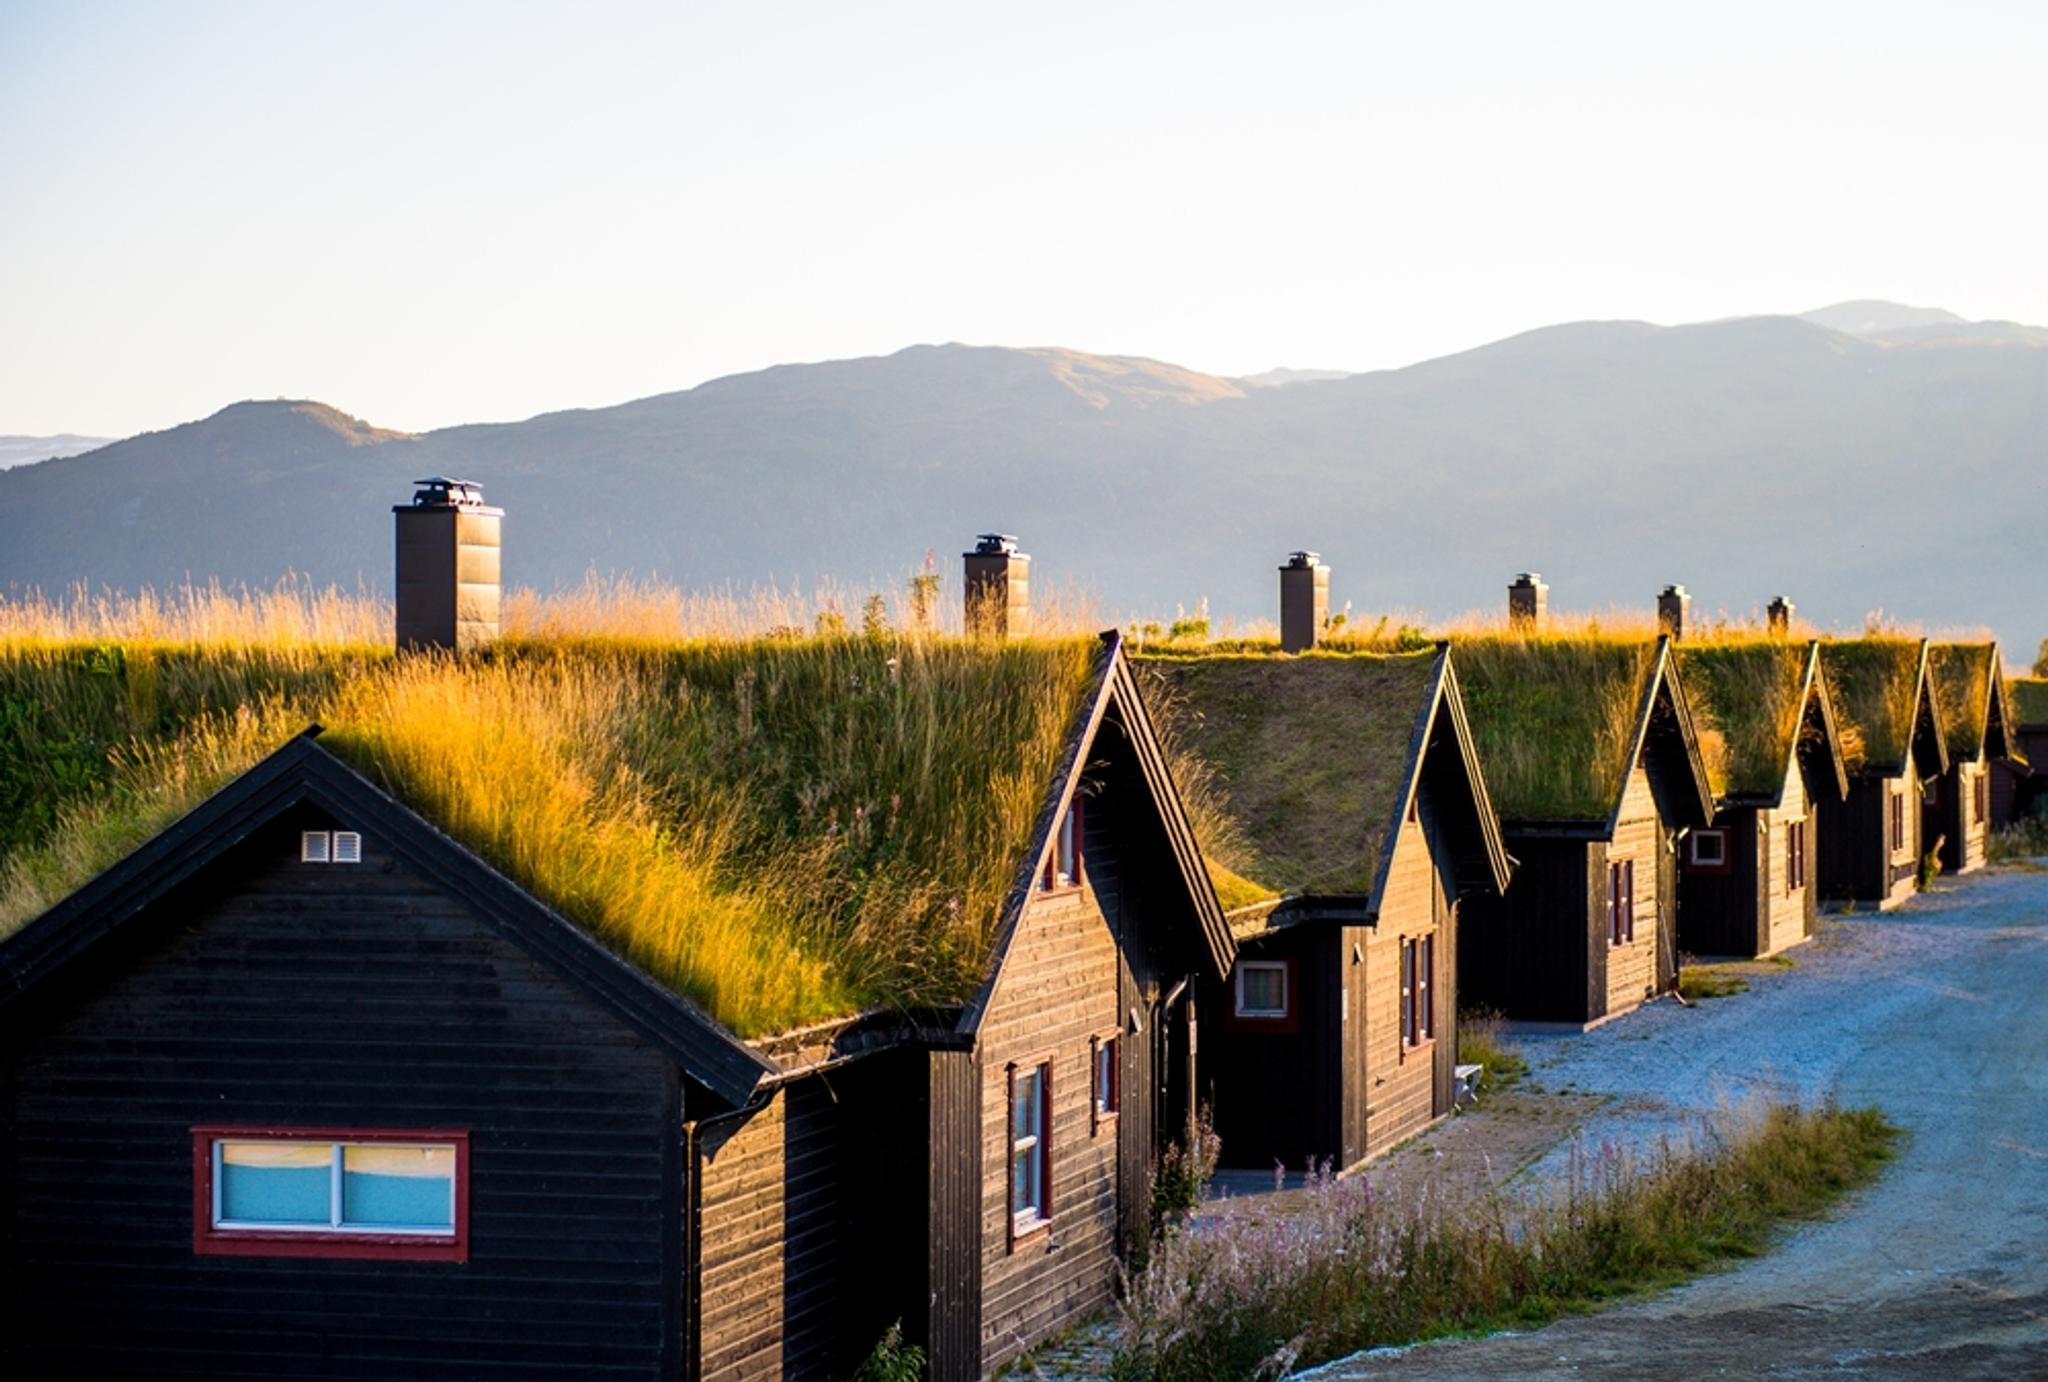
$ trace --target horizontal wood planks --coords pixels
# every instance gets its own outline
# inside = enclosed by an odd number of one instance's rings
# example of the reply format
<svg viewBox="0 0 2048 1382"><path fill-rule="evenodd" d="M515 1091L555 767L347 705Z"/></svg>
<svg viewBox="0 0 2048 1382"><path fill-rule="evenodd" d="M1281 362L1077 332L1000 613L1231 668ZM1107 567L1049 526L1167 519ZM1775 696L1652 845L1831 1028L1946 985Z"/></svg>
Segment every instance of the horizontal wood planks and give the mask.
<svg viewBox="0 0 2048 1382"><path fill-rule="evenodd" d="M95 969L91 982L53 993L5 1036L11 1125L4 1348L22 1377L73 1369L118 1374L386 1379L395 1375L656 1377L671 1363L680 1320L675 1139L681 1117L673 1064L576 989L405 870L368 838L361 865L299 864L296 820L256 835L222 870L232 884L171 895L139 926L143 937ZM466 1265L192 1256L191 1127L197 1124L461 1127L471 1137L471 1256Z"/></svg>

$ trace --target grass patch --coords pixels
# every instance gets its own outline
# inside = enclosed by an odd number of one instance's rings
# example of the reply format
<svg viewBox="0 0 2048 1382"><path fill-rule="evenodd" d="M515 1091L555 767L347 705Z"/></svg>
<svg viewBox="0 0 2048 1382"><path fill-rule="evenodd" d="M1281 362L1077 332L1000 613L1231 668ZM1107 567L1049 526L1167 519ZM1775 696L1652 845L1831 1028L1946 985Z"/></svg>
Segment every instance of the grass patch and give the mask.
<svg viewBox="0 0 2048 1382"><path fill-rule="evenodd" d="M1856 733L1852 741L1845 735L1844 756L1851 773L1868 764L1891 771L1903 765L1911 744L1920 679L1922 644L1915 640L1892 637L1869 637L1860 639L1822 641L1822 660L1839 720Z"/></svg>
<svg viewBox="0 0 2048 1382"><path fill-rule="evenodd" d="M1636 1156L1610 1146L1575 1149L1570 1175L1554 1194L1460 1202L1428 1191L1399 1201L1381 1195L1367 1177L1314 1180L1301 1214L1283 1217L1227 1208L1211 1226L1162 1240L1120 1305L1111 1375L1125 1382L1271 1378L1361 1349L1508 1327L1524 1327L1676 1280L1764 1249L1783 1222L1818 1214L1843 1194L1872 1180L1892 1154L1899 1134L1877 1110L1754 1104L1704 1120L1685 1138Z"/></svg>
<svg viewBox="0 0 2048 1382"><path fill-rule="evenodd" d="M1485 1083L1493 1089L1505 1089L1527 1076L1531 1069L1527 1060L1505 1041L1505 1019L1498 1012L1459 1013L1457 1064L1479 1064L1485 1068Z"/></svg>
<svg viewBox="0 0 2048 1382"><path fill-rule="evenodd" d="M1730 996L1746 992L1750 986L1746 978L1721 966L1681 966L1679 978L1679 993L1687 999L1693 1001Z"/></svg>
<svg viewBox="0 0 2048 1382"><path fill-rule="evenodd" d="M1784 780L1801 725L1810 648L1774 638L1743 642L1731 639L1715 642L1677 645L1674 654L1694 717L1711 783L1717 795L1730 792L1775 792Z"/></svg>
<svg viewBox="0 0 2048 1382"><path fill-rule="evenodd" d="M2006 828L1991 832L1987 838L1986 855L1989 862L2006 864L2027 863L2048 855L2048 810L2027 819L2016 822Z"/></svg>

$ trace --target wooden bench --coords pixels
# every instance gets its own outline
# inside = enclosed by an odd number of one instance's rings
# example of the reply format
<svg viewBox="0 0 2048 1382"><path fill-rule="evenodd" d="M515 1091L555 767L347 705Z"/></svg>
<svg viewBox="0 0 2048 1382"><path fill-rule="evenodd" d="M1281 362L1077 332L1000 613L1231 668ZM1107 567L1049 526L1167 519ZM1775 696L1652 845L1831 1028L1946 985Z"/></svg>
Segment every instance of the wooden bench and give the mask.
<svg viewBox="0 0 2048 1382"><path fill-rule="evenodd" d="M1454 1068L1454 1107L1476 1106L1478 1102L1477 1089L1485 1069L1482 1064L1458 1064Z"/></svg>

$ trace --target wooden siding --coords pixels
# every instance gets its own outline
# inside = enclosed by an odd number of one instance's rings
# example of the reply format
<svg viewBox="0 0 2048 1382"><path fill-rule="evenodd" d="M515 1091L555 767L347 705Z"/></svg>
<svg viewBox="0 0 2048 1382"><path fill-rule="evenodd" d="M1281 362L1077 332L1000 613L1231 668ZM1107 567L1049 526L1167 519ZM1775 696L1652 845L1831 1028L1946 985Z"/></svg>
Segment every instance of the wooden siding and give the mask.
<svg viewBox="0 0 2048 1382"><path fill-rule="evenodd" d="M1277 1162L1295 1171L1326 1163L1340 1169L1363 1154L1363 1101L1353 1092L1358 1114L1354 1132L1343 1079L1346 1067L1344 1005L1348 1001L1357 1013L1368 981L1364 975L1352 975L1349 934L1361 929L1310 921L1246 941L1239 962L1285 961L1291 965L1293 1022L1287 1029L1233 1021L1234 991L1227 989L1205 1011L1201 1041L1202 1067L1225 1166L1269 1170Z"/></svg>
<svg viewBox="0 0 2048 1382"><path fill-rule="evenodd" d="M1915 893L1918 851L1923 814L1916 782L1900 776L1859 776L1851 779L1849 799L1838 807L1828 804L1821 812L1822 897L1829 903L1874 906L1881 911L1898 907ZM1905 797L1905 848L1890 849L1889 801L1895 796Z"/></svg>
<svg viewBox="0 0 2048 1382"><path fill-rule="evenodd" d="M1664 920L1659 878L1665 862L1667 836L1654 799L1648 772L1639 765L1629 777L1615 831L1606 853L1607 865L1634 862L1634 919L1633 940L1614 946L1605 924L1600 937L1606 952L1605 983L1601 1006L1588 1014L1588 1021L1632 1010L1657 991L1660 977L1659 930ZM1603 923L1605 919L1606 881L1602 878L1600 898Z"/></svg>
<svg viewBox="0 0 2048 1382"><path fill-rule="evenodd" d="M1361 1082L1364 1110L1362 1145L1349 1155L1374 1157L1421 1131L1449 1109L1441 1094L1438 1066L1456 1054L1455 934L1439 861L1420 821L1407 821L1396 838L1379 923L1373 928L1350 928L1343 959L1349 971L1352 947L1363 944L1365 980L1363 1002L1352 999L1352 1026L1360 1028L1365 1057L1351 1083ZM1432 983L1437 1033L1433 1042L1412 1049L1402 1042L1402 942L1437 937Z"/></svg>
<svg viewBox="0 0 2048 1382"><path fill-rule="evenodd" d="M981 1030L982 1184L982 1369L990 1371L1111 1301L1117 1228L1117 1139L1113 1129L1099 1133L1091 1126L1090 1037L1118 1025L1119 965L1117 947L1090 888L1034 895L1024 912L990 999ZM1051 1228L1014 1246L1009 1241L1008 1163L1009 1153L1008 1067L1043 1053L1051 1057Z"/></svg>
<svg viewBox="0 0 2048 1382"><path fill-rule="evenodd" d="M1989 822L1988 815L1982 819L1976 815L1975 800L1978 781L1988 781L1985 790L1989 792L1990 767L1984 762L1956 761L1941 782L1940 831L1942 835L1941 862L1945 873L1967 873L1983 867L1986 862Z"/></svg>
<svg viewBox="0 0 2048 1382"><path fill-rule="evenodd" d="M1796 760L1788 770L1777 808L1756 812L1757 825L1749 831L1752 862L1749 873L1756 883L1758 917L1758 955L1774 955L1809 938L1813 932L1812 850L1814 833L1804 778ZM1791 825L1804 822L1807 826L1808 876L1806 885L1794 890L1789 886L1789 834Z"/></svg>
<svg viewBox="0 0 2048 1382"><path fill-rule="evenodd" d="M0 1338L15 1375L98 1374L390 1379L394 1375L649 1377L674 1375L681 1327L681 1098L673 1064L576 989L399 865L369 837L360 866L298 864L296 830L330 823L303 816L260 832L214 871L215 884L169 896L79 985L51 992L5 1034L10 1204ZM442 1126L469 1130L472 1144L471 1247L467 1265L192 1256L191 1126L204 1122L297 1126Z"/></svg>
<svg viewBox="0 0 2048 1382"><path fill-rule="evenodd" d="M1468 897L1461 906L1456 942L1458 978L1464 1003L1477 1010L1495 1010L1512 1019L1582 1023L1589 1020L1589 973L1599 967L1604 986L1604 949L1591 948L1589 942L1601 936L1605 913L1588 911L1604 897L1604 848L1586 840L1508 832L1507 852L1520 862L1503 898Z"/></svg>
<svg viewBox="0 0 2048 1382"><path fill-rule="evenodd" d="M699 1139L699 1334L698 1367L700 1377L738 1382L743 1379L830 1377L843 1373L837 1291L841 1268L841 1107L824 1076L812 1076L775 1092L766 1105L741 1117L717 1120Z"/></svg>

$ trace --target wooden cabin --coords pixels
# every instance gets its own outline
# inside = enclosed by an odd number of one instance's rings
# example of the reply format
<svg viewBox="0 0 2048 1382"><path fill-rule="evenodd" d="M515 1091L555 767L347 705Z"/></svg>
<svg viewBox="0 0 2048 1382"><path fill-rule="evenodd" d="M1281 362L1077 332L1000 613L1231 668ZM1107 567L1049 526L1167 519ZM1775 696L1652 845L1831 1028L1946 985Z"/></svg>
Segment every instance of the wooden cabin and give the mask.
<svg viewBox="0 0 2048 1382"><path fill-rule="evenodd" d="M1928 785L1942 777L1948 763L1941 728L1928 688L1928 646L1925 640L1867 638L1822 641L1822 661L1839 723L1843 726L1850 790L1837 819L1823 822L1818 859L1822 903L1837 907L1893 909L1916 894L1926 820L1924 805Z"/></svg>
<svg viewBox="0 0 2048 1382"><path fill-rule="evenodd" d="M1197 763L1240 840L1221 881L1239 951L1229 987L1201 1016L1202 1085L1227 1166L1347 1169L1413 1136L1452 1109L1459 998L1457 943L1459 910L1475 895L1498 895L1509 869L1463 708L1452 654L1447 649L1406 655L1319 653L1299 657L1207 654L1147 659L1144 670L1164 684L1173 739Z"/></svg>
<svg viewBox="0 0 2048 1382"><path fill-rule="evenodd" d="M1819 891L1814 873L1820 832L1847 798L1849 784L1839 731L1816 644L1761 640L1678 645L1677 660L1717 800L1713 825L1687 833L1680 853L1678 943L1681 955L1752 958L1775 954L1814 935Z"/></svg>
<svg viewBox="0 0 2048 1382"><path fill-rule="evenodd" d="M1993 764L2011 759L2015 748L2009 728L2014 722L1997 642L1934 644L1929 649L1929 681L1948 755L1948 766L1929 791L1930 818L1925 827L1930 841L1938 841L1941 867L1945 873L1967 873L1983 867L1992 824Z"/></svg>
<svg viewBox="0 0 2048 1382"><path fill-rule="evenodd" d="M2013 718L2009 730L2009 757L1992 761L1991 820L1993 830L2002 830L2048 811L2048 678L2012 678L2007 682L2008 704Z"/></svg>
<svg viewBox="0 0 2048 1382"><path fill-rule="evenodd" d="M1686 832L1710 825L1714 802L1685 694L1673 669L1670 639L1646 642L1534 633L1462 640L1456 647L1469 715L1515 875L1499 899L1475 898L1462 914L1457 958L1464 1005L1528 1022L1588 1028L1627 1012L1676 985L1679 896L1675 860Z"/></svg>
<svg viewBox="0 0 2048 1382"><path fill-rule="evenodd" d="M432 796L378 755L375 721L340 724L334 753L308 730L0 943L0 1357L11 1376L845 1377L893 1321L928 1350L933 1378L977 1378L1110 1302L1119 1251L1144 1232L1152 1159L1187 1118L1194 1086L1196 996L1217 995L1236 953L1122 650L1112 634L1101 646L956 644L947 652L845 639L833 694L781 697L715 650L662 651L648 714L716 702L701 722L736 729L707 752L812 752L829 739L842 776L873 763L876 726L945 707L978 735L1019 730L1016 658L1046 660L1043 708L1065 726L991 759L1001 781L959 778L945 800L982 804L991 818L950 824L1001 857L992 914L959 919L967 986L928 982L925 1004L881 1003L800 1029L743 1040L721 1016L731 999L642 967L643 939L530 892L517 856L487 862ZM818 848L849 816L791 808L783 848ZM935 701L929 659L944 656L964 702ZM522 653L504 653L491 674L519 677Z"/></svg>

